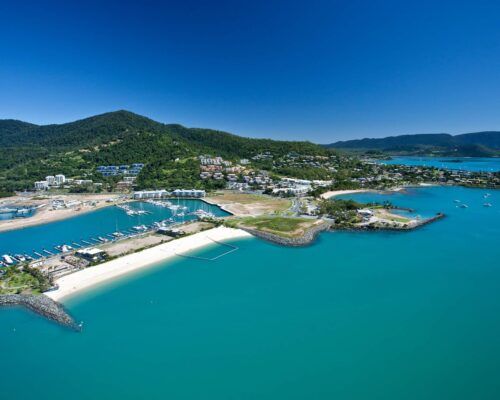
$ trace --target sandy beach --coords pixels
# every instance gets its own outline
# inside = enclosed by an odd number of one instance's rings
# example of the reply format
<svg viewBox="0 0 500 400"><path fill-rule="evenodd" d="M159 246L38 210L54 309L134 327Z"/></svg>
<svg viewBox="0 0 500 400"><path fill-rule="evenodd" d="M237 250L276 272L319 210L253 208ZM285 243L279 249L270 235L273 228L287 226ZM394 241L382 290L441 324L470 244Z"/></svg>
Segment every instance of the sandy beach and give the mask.
<svg viewBox="0 0 500 400"><path fill-rule="evenodd" d="M57 290L46 292L46 295L57 301L79 292L90 288L96 285L152 265L165 260L214 243L214 241L223 241L238 238L250 237L250 234L242 230L223 227L219 227L198 233L162 244L152 248L118 258L77 272L60 278L56 282L59 287Z"/></svg>
<svg viewBox="0 0 500 400"><path fill-rule="evenodd" d="M15 197L9 198L11 204L18 206L27 204L34 205L44 205L44 207L38 209L35 215L25 218L18 218L0 221L0 232L5 231L19 229L44 224L77 216L105 207L116 204L117 195L103 195L68 195L48 197L42 201L38 200L24 199L20 200ZM49 204L51 200L56 198L60 198L69 201L78 200L86 203L76 207L52 210ZM114 199L114 202L106 202L107 199ZM95 202L95 205L86 204L90 202ZM7 199L2 202L6 203Z"/></svg>
<svg viewBox="0 0 500 400"><path fill-rule="evenodd" d="M328 199L336 196L349 194L356 193L360 193L370 191L367 189L354 189L352 190L341 190L329 191L322 194L319 196L323 199Z"/></svg>

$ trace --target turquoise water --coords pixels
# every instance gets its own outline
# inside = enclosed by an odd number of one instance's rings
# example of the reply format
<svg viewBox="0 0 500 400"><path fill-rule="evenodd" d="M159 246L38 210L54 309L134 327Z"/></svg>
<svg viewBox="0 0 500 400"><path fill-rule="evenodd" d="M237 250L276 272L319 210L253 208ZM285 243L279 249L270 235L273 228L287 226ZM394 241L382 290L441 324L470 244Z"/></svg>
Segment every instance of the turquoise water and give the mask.
<svg viewBox="0 0 500 400"><path fill-rule="evenodd" d="M500 205L498 192L491 192L492 208L482 208L484 190L433 186L391 198L392 202L431 214L444 211L447 218L412 232L324 233L313 246L297 249L283 248L252 239L234 241L241 249L212 263L180 258L69 300L66 305L72 314L85 322L84 332L76 334L19 309L0 311L1 395L6 399L314 399L498 399L500 352ZM470 204L468 209L456 209L455 198ZM213 253L214 248L199 252Z"/></svg>
<svg viewBox="0 0 500 400"><path fill-rule="evenodd" d="M36 209L30 209L28 212L21 214L14 212L1 212L0 215L0 221L3 220L8 220L18 218L27 218L35 215L36 213ZM8 207L10 206L6 206L4 207Z"/></svg>
<svg viewBox="0 0 500 400"><path fill-rule="evenodd" d="M129 203L132 209L142 209L152 214L129 216L124 211L117 207L111 206L68 219L44 225L40 225L22 229L0 233L0 254L11 253L27 253L33 255L33 250L41 253L43 248L54 252L54 246L65 244L72 245L73 242L81 243L82 239L88 241L92 238L108 235L118 230L130 229L134 226L143 224L148 225L156 221L173 217L170 209L142 202ZM229 215L217 206L210 205L199 200L182 199L173 201L174 203L188 207L190 212L200 209L211 212L217 216ZM180 222L197 218L191 215L187 215L183 217L174 217L175 221Z"/></svg>
<svg viewBox="0 0 500 400"><path fill-rule="evenodd" d="M478 172L476 171L495 172L500 171L500 158L477 158L455 157L392 157L392 160L381 160L380 163L392 165L391 164L415 166L421 166L434 167L446 169L457 169Z"/></svg>

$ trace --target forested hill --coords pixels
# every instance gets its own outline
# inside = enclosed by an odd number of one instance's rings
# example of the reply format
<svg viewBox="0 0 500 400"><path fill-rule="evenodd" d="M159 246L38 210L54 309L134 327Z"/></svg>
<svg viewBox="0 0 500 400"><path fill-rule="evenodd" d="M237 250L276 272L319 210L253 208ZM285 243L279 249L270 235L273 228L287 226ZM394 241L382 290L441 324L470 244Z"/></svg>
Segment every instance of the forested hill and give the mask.
<svg viewBox="0 0 500 400"><path fill-rule="evenodd" d="M341 141L324 146L328 148L351 150L375 150L399 153L411 153L422 154L435 152L445 155L482 156L495 156L500 154L500 132L494 131L488 131L484 132L468 133L454 136L444 133L436 134L421 134L396 136L381 138Z"/></svg>
<svg viewBox="0 0 500 400"><path fill-rule="evenodd" d="M286 154L293 151L303 154L326 154L328 150L318 145L308 142L296 142L246 138L215 130L196 128L189 128L176 124L164 124L127 111L116 111L68 123L41 126L13 120L0 120L0 145L2 149L2 156L0 160L0 191L9 191L32 187L34 181L56 173L62 173L70 176L91 177L97 165L104 164L124 164L140 162L147 165L137 180L144 186L155 186L169 182L185 186L201 184L195 179L199 174L199 166L190 161L183 164L182 168L173 164L175 159L190 160L201 154L219 155L232 160L250 157L263 152L269 151L276 155Z"/></svg>
<svg viewBox="0 0 500 400"><path fill-rule="evenodd" d="M16 148L35 145L47 148L60 149L77 149L120 141L143 134L147 135L150 139L154 136L167 136L171 139L180 141L194 149L204 149L236 156L248 156L257 151L284 151L320 152L324 151L320 146L307 142L293 142L246 138L224 132L209 129L189 128L176 124L164 124L124 110L99 115L69 123L40 126L14 120L0 120L0 147Z"/></svg>

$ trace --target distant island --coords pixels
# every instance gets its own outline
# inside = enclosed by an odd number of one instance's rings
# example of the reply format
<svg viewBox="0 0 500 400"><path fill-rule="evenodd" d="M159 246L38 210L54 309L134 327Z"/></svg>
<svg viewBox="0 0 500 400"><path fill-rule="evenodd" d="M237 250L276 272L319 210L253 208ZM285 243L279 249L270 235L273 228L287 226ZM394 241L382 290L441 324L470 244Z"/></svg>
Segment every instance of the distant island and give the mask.
<svg viewBox="0 0 500 400"><path fill-rule="evenodd" d="M449 134L442 133L436 134L424 134L404 135L381 138L368 138L355 140L341 141L325 145L325 148L351 151L376 153L377 152L401 155L440 156L463 157L496 157L500 156L500 131L486 131L462 134L453 136Z"/></svg>

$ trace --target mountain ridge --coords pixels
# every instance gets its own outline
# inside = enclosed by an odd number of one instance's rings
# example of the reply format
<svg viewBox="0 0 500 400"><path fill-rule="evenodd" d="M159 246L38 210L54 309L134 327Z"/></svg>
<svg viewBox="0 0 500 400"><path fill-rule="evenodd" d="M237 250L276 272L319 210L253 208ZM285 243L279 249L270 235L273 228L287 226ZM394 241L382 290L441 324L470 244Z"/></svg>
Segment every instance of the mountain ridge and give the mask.
<svg viewBox="0 0 500 400"><path fill-rule="evenodd" d="M423 134L412 134L392 136L381 138L368 138L340 141L324 145L324 148L361 151L381 151L397 153L399 152L416 153L420 154L425 153L440 153L440 155L494 156L500 154L500 131L481 131L454 135L445 133Z"/></svg>

